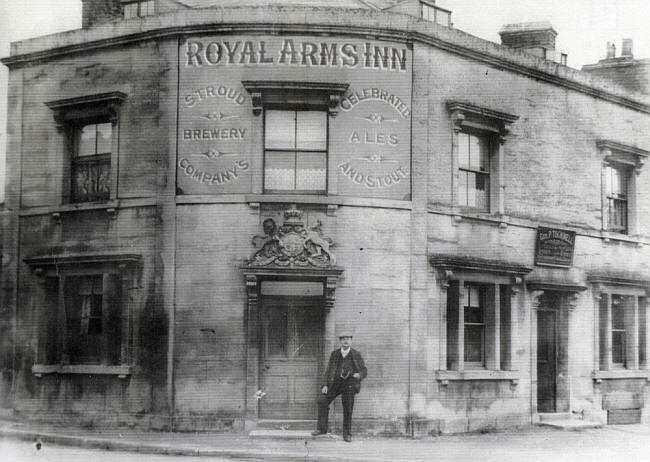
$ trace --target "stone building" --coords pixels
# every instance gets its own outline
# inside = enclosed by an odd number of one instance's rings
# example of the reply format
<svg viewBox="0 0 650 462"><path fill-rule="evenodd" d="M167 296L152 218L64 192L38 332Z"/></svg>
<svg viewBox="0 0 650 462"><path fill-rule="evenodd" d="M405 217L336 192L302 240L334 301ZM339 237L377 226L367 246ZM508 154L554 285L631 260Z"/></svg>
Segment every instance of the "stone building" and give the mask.
<svg viewBox="0 0 650 462"><path fill-rule="evenodd" d="M648 421L650 237L650 172L644 165L650 146L650 102L645 89L616 82L618 76L600 70L597 76L567 67L549 23L510 25L501 29L502 44L492 43L453 29L450 13L429 0L212 1L208 0L84 0L82 29L14 43L3 63L10 69L6 204L1 216L3 238L0 409L18 419L181 430L233 430L313 419L322 370L341 326L355 329L354 345L364 354L369 372L355 405L355 425L368 431L419 435L506 427L560 414L605 422Z"/></svg>

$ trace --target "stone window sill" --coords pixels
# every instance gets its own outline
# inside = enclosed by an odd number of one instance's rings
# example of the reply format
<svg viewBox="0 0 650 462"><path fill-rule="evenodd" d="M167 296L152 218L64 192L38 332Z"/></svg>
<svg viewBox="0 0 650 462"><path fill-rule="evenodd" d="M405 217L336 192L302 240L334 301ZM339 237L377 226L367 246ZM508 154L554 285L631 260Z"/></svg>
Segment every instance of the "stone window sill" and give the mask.
<svg viewBox="0 0 650 462"><path fill-rule="evenodd" d="M650 370L639 370L617 369L614 370L602 371L601 370L592 372L592 378L596 383L600 383L604 380L615 379L641 379L650 380Z"/></svg>
<svg viewBox="0 0 650 462"><path fill-rule="evenodd" d="M116 375L123 380L132 374L132 367L127 365L112 366L100 365L49 365L35 364L32 368L32 373L39 378L46 374L72 374L95 375Z"/></svg>
<svg viewBox="0 0 650 462"><path fill-rule="evenodd" d="M444 370L440 370L436 371L436 379L443 385L448 385L449 381L470 381L474 380L479 381L483 380L500 381L510 381L512 385L517 385L519 381L519 371L498 371L482 369L478 370L452 371Z"/></svg>

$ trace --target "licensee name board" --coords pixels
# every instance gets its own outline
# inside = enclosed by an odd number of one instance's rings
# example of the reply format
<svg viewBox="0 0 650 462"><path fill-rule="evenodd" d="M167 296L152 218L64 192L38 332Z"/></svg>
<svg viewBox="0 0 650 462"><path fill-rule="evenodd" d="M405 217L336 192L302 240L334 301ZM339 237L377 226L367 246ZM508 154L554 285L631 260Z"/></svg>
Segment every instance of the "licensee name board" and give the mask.
<svg viewBox="0 0 650 462"><path fill-rule="evenodd" d="M538 227L536 242L535 265L569 267L572 265L575 243L575 232L543 227Z"/></svg>

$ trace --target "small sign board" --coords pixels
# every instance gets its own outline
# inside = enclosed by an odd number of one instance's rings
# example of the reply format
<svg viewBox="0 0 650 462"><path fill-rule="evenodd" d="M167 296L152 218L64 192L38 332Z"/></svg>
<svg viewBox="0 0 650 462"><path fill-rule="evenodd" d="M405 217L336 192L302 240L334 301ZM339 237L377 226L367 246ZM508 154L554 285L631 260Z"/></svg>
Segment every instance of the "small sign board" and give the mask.
<svg viewBox="0 0 650 462"><path fill-rule="evenodd" d="M535 258L535 265L570 267L572 264L575 242L575 231L570 231L543 227L539 227L537 232Z"/></svg>

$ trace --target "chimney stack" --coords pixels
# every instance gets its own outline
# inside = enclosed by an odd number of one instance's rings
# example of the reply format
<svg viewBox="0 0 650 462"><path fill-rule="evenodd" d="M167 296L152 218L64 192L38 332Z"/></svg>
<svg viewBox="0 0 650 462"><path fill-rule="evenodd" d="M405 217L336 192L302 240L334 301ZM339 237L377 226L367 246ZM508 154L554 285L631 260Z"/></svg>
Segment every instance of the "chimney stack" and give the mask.
<svg viewBox="0 0 650 462"><path fill-rule="evenodd" d="M583 65L582 71L589 74L612 81L632 92L641 93L646 95L650 95L650 59L634 59L633 52L633 43L632 39L623 39L622 44L621 56L616 57L616 48L614 44L609 42L607 44L607 52L606 57L593 64Z"/></svg>
<svg viewBox="0 0 650 462"><path fill-rule="evenodd" d="M527 22L529 23L508 24L503 26L499 32L502 44L511 48L522 50L539 57L566 65L567 55L556 50L556 41L557 33L549 22Z"/></svg>
<svg viewBox="0 0 650 462"><path fill-rule="evenodd" d="M629 58L633 58L633 40L628 38L629 39L623 39L622 42L622 48L621 57Z"/></svg>
<svg viewBox="0 0 650 462"><path fill-rule="evenodd" d="M607 41L606 55L606 59L612 59L616 57L616 48L615 44L608 42Z"/></svg>

